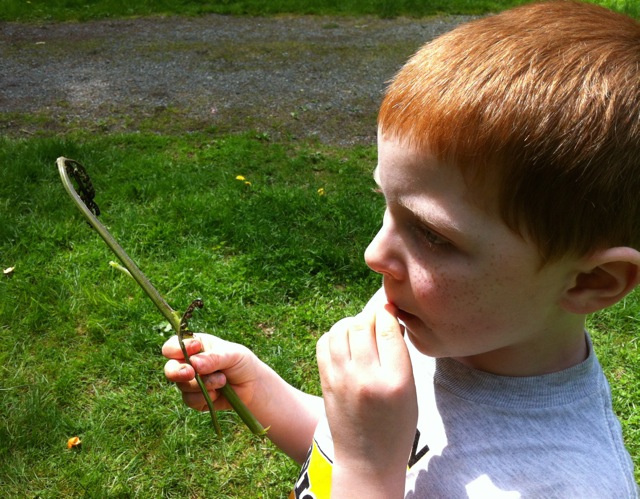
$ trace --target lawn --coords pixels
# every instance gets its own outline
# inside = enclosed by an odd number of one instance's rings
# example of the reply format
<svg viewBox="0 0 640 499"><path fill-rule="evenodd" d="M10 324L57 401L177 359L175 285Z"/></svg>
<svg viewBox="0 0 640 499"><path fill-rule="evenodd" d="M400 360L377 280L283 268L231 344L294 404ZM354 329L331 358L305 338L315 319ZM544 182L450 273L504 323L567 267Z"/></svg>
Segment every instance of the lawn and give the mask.
<svg viewBox="0 0 640 499"><path fill-rule="evenodd" d="M77 212L60 183L54 160L61 154L84 163L92 177L103 221L173 307L182 311L196 296L203 299L206 307L194 316L193 327L249 346L292 384L312 393L320 393L315 360L315 341L338 319L357 312L381 281L363 263L362 252L379 225L383 206L370 175L377 159L373 146L335 147L311 141L272 141L263 134L222 135L206 131L183 135L142 133L94 135L76 129L63 136L48 138L45 133L23 138L0 138L0 269L0 387L0 489L5 497L287 497L299 468L271 444L253 437L231 412L222 414L223 439L215 437L208 414L186 409L177 392L164 378L160 347L172 333L151 302L129 278L108 265L115 258ZM589 319L595 348L612 386L614 407L623 424L624 435L640 480L639 345L640 293L638 289L622 303ZM70 19L177 12L202 13L207 6L256 13L271 13L268 2L83 2L6 1L4 15L18 19ZM328 14L376 13L364 10L339 12L344 2L313 2L326 7ZM369 6L390 5L411 7L414 2L367 2ZM79 436L82 445L68 450L68 438ZM442 2L455 10L471 2ZM488 9L503 8L515 2L495 2ZM24 15L26 3L35 15Z"/></svg>
<svg viewBox="0 0 640 499"><path fill-rule="evenodd" d="M7 166L1 188L0 265L15 270L0 280L1 396L0 415L0 488L11 496L109 495L243 497L281 497L290 489L298 469L270 444L253 438L231 413L222 417L224 440L216 440L207 414L199 414L184 407L177 392L164 379L159 347L172 334L154 306L130 279L107 264L114 257L73 206L62 187L54 164L61 154L82 161L91 172L104 222L174 308L183 310L193 298L202 297L206 307L191 321L194 327L249 345L294 385L319 394L314 342L336 320L357 310L380 282L362 262L362 250L376 229L382 206L370 178L375 156L372 148L341 149L272 143L250 134L226 138L198 137L111 136L100 139L83 138L0 140L0 161ZM79 435L82 447L68 451L67 439Z"/></svg>

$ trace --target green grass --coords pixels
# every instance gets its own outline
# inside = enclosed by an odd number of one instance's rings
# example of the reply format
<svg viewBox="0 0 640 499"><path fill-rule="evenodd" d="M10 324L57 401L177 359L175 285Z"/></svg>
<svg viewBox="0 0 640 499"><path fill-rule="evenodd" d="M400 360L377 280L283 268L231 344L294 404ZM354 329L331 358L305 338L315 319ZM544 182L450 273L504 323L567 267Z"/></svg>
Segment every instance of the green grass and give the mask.
<svg viewBox="0 0 640 499"><path fill-rule="evenodd" d="M69 20L82 21L92 19L156 15L200 15L209 13L244 15L304 14L325 15L371 15L385 17L395 17L399 16L420 17L445 14L484 14L501 10L524 3L528 0L347 0L343 1L331 0L244 0L240 1L226 0L213 1L185 0L32 0L2 0L2 7L0 11L0 20L14 20L25 21L48 20L64 21ZM594 2L640 18L640 6L636 0L593 0Z"/></svg>
<svg viewBox="0 0 640 499"><path fill-rule="evenodd" d="M640 401L640 374L638 368L640 364L640 302L640 288L637 288L633 293L616 306L589 317L588 326L591 331L595 350L609 380L612 391L613 406L622 424L626 445L634 461L636 482L640 484L640 409L638 405Z"/></svg>
<svg viewBox="0 0 640 499"><path fill-rule="evenodd" d="M215 440L208 415L186 409L176 391L164 380L160 347L169 336L159 312L131 280L107 265L114 257L83 220L62 188L55 165L56 156L65 155L83 162L92 174L104 222L176 309L183 309L195 297L203 297L207 306L193 321L195 327L249 345L292 384L319 394L314 343L338 318L355 313L380 282L364 265L361 252L377 227L382 202L372 191L373 150L360 148L344 150L308 146L288 147L251 135L225 138L199 137L113 136L100 139L0 141L0 159L4 172L0 192L0 267L16 267L11 277L0 278L0 488L6 497L112 496L175 497L283 497L292 487L298 468L270 444L254 441L232 413L223 415L224 441ZM66 450L67 438L77 435L84 441L79 451ZM241 174L251 183L250 187L235 177Z"/></svg>

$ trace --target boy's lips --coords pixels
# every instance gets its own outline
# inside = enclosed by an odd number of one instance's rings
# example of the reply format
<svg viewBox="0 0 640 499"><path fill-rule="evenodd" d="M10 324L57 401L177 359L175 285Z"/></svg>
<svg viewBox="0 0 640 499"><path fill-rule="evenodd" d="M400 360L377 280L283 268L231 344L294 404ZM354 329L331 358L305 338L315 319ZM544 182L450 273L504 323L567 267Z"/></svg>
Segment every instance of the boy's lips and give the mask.
<svg viewBox="0 0 640 499"><path fill-rule="evenodd" d="M397 309L397 318L401 321L406 323L408 321L416 320L417 318L416 316L402 309L398 308Z"/></svg>
<svg viewBox="0 0 640 499"><path fill-rule="evenodd" d="M396 308L396 318L404 325L408 321L415 321L419 320L419 318L400 307L396 300L394 300L390 295L386 288L385 290L386 298L388 303L392 305Z"/></svg>
<svg viewBox="0 0 640 499"><path fill-rule="evenodd" d="M387 302L392 305L396 308L396 315L398 319L403 321L406 319L411 319L416 317L412 314L401 308L397 302L389 296L388 292L387 294Z"/></svg>

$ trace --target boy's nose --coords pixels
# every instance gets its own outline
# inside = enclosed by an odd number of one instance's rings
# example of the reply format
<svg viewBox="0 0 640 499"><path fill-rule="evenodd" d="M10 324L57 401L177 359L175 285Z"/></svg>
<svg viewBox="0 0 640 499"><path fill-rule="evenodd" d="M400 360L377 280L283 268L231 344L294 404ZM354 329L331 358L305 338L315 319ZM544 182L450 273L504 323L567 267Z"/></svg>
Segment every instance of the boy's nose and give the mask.
<svg viewBox="0 0 640 499"><path fill-rule="evenodd" d="M394 244L392 232L384 224L366 249L364 255L365 261L372 270L378 273L392 278L397 280L401 280L404 272L404 267L396 248L397 242Z"/></svg>

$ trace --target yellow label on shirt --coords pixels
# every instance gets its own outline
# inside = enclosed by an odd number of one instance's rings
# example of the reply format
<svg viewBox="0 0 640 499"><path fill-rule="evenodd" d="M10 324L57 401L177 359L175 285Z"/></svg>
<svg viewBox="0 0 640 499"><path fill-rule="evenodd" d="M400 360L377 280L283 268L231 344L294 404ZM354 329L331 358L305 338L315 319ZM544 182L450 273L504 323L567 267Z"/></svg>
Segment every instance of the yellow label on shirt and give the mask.
<svg viewBox="0 0 640 499"><path fill-rule="evenodd" d="M314 440L309 455L302 468L295 488L290 497L297 499L322 499L329 498L331 493L332 463L330 459L325 455Z"/></svg>

